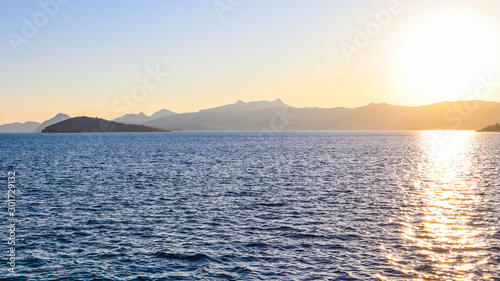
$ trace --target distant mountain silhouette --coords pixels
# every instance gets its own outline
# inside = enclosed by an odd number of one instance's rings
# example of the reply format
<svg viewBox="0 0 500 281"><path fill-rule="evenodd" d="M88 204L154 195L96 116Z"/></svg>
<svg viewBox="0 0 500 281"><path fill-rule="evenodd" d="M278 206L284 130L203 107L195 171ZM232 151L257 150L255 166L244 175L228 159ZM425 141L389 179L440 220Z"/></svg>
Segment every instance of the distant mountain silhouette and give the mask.
<svg viewBox="0 0 500 281"><path fill-rule="evenodd" d="M200 113L213 112L241 111L252 111L261 110L280 107L290 107L282 102L281 99L277 99L273 101L258 101L250 102L246 103L240 100L235 103L208 109L204 109L199 111Z"/></svg>
<svg viewBox="0 0 500 281"><path fill-rule="evenodd" d="M374 103L356 108L337 107L333 108L294 108L278 99L274 101L238 102L197 112L177 114L165 109L159 111L151 116L143 114L128 114L114 120L120 123L137 124L168 130L194 131L205 130L441 130L455 129L460 130L475 130L486 127L490 124L500 123L500 103L496 102L476 101L467 101L445 102L422 106L400 106L383 103ZM0 125L0 132L32 132L41 124L33 122L21 123Z"/></svg>
<svg viewBox="0 0 500 281"><path fill-rule="evenodd" d="M247 103L240 100L236 103L208 109L201 110L198 112L177 114L145 122L144 124L160 128L175 128L174 130L258 130L264 128L273 128L278 129L282 127L281 125L275 126L275 120L281 113L279 112L292 107L282 102L280 98L273 101L256 101Z"/></svg>
<svg viewBox="0 0 500 281"><path fill-rule="evenodd" d="M111 133L112 132L164 132L168 130L166 130L150 127L142 125L136 125L126 124L110 121L104 119L96 118L92 118L83 116L81 117L77 117L65 120L55 124L49 126L42 130L42 133L76 133L99 132Z"/></svg>
<svg viewBox="0 0 500 281"><path fill-rule="evenodd" d="M22 123L17 122L8 124L0 125L0 133L21 133L34 132L41 124L37 122L29 121L28 122Z"/></svg>
<svg viewBox="0 0 500 281"><path fill-rule="evenodd" d="M146 122L143 124L171 130L424 130L457 129L474 130L496 122L500 122L500 102L468 101L444 102L430 105L413 107L407 106L397 106L384 103L377 104L373 103L362 107L354 108L339 107L335 108L297 108L291 107L278 100L273 102L266 101L249 103L238 102L233 104L192 113L183 113Z"/></svg>
<svg viewBox="0 0 500 281"><path fill-rule="evenodd" d="M141 112L137 114L126 114L118 118L112 120L114 121L123 123L132 124L142 123L148 120L149 116L148 116L142 112Z"/></svg>
<svg viewBox="0 0 500 281"><path fill-rule="evenodd" d="M154 120L160 118L166 117L178 114L176 113L166 109L161 109L150 116L148 121Z"/></svg>
<svg viewBox="0 0 500 281"><path fill-rule="evenodd" d="M71 118L70 116L65 114L59 113L54 117L44 122L39 126L37 128L34 132L40 132L45 128L49 126L60 122Z"/></svg>
<svg viewBox="0 0 500 281"><path fill-rule="evenodd" d="M480 132L500 132L500 124L497 123L493 125L490 125L479 130L477 131Z"/></svg>
<svg viewBox="0 0 500 281"><path fill-rule="evenodd" d="M65 114L59 113L54 117L41 123L37 122L30 121L23 123L17 123L19 122L8 124L0 125L0 133L3 132L24 133L41 132L44 128L48 126L70 118L72 118Z"/></svg>
<svg viewBox="0 0 500 281"><path fill-rule="evenodd" d="M145 122L154 120L156 119L174 115L177 114L167 109L163 109L157 112L156 112L150 116L147 115L142 112L137 114L126 114L120 117L113 120L114 121L129 124L141 124Z"/></svg>

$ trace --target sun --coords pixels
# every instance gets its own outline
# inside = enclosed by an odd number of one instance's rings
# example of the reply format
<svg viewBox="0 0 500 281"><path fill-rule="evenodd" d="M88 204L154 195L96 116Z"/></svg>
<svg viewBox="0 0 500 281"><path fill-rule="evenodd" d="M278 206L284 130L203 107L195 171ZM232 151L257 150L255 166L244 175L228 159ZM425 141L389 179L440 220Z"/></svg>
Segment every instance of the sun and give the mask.
<svg viewBox="0 0 500 281"><path fill-rule="evenodd" d="M428 102L450 101L464 99L471 95L478 83L479 77L491 74L499 65L499 55L500 51L498 39L498 32L490 25L479 18L466 13L451 12L447 14L442 14L424 18L421 22L410 27L402 38L403 42L400 53L396 56L397 62L396 72L398 81L403 84L408 91L418 95L417 100Z"/></svg>

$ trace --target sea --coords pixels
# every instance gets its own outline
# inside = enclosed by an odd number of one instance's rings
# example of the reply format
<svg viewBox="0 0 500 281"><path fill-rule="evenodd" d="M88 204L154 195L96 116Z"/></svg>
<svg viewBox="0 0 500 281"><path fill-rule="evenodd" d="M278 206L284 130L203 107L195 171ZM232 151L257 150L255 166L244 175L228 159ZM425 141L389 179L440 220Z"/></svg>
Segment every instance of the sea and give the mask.
<svg viewBox="0 0 500 281"><path fill-rule="evenodd" d="M255 131L251 132L207 132L40 134L0 134L0 225L0 280L370 280L500 280L500 134L463 131Z"/></svg>

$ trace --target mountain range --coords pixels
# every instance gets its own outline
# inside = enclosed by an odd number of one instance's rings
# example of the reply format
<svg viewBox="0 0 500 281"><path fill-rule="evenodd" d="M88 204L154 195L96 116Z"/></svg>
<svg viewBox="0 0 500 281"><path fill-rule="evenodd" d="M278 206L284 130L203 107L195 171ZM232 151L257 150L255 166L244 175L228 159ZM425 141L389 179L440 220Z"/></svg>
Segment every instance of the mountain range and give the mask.
<svg viewBox="0 0 500 281"><path fill-rule="evenodd" d="M483 101L466 101L444 102L421 106L401 106L384 103L373 103L365 106L354 108L339 107L333 108L299 108L291 107L279 99L273 101L237 102L236 103L189 113L175 113L166 109L161 110L150 116L143 113L135 114L127 114L112 121L123 123L149 126L165 130L182 131L217 130L422 130L453 129L476 130L495 123L500 122L500 103ZM69 119L69 115L59 114L57 116L42 123L32 122L8 124L0 126L0 132L39 132L44 128L55 123Z"/></svg>
<svg viewBox="0 0 500 281"><path fill-rule="evenodd" d="M456 129L475 130L500 121L500 102L472 101L443 102L430 105L412 107L391 105L386 103L374 103L356 108L339 107L335 108L295 108L285 104L280 100L270 102L238 103L210 110L202 110L196 113L184 113L144 122L145 125L172 130L440 130ZM252 107L259 104L258 108Z"/></svg>
<svg viewBox="0 0 500 281"><path fill-rule="evenodd" d="M66 120L71 118L68 114L59 113L54 117L41 123L32 121L21 123L17 122L8 124L0 125L0 133L37 133L42 132L42 130L49 126ZM131 124L141 124L145 122L172 115L175 115L175 113L166 109L162 109L155 113L150 116L145 115L144 113L132 114L126 114L120 117L113 120L120 123Z"/></svg>
<svg viewBox="0 0 500 281"><path fill-rule="evenodd" d="M137 114L125 114L125 115L115 119L112 121L130 124L139 124L157 119L170 116L177 114L177 113L171 111L166 109L163 109L157 112L156 112L150 116L147 115L142 112L141 112Z"/></svg>
<svg viewBox="0 0 500 281"><path fill-rule="evenodd" d="M23 123L18 122L9 124L0 125L0 133L6 132L13 133L29 133L33 132L38 133L42 131L46 127L60 122L68 119L72 117L65 114L59 113L54 117L41 123L30 121Z"/></svg>

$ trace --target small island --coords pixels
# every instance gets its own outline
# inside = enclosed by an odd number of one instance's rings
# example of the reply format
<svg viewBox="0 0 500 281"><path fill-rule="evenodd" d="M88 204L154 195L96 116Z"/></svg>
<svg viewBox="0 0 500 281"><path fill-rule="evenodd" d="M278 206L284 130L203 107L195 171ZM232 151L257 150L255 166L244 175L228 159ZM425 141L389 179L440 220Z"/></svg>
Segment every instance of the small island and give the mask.
<svg viewBox="0 0 500 281"><path fill-rule="evenodd" d="M164 130L152 127L142 125L138 125L126 124L110 121L104 119L98 118L94 118L82 116L68 119L55 124L49 126L45 128L40 132L45 133L101 133L124 132L169 132L169 130Z"/></svg>
<svg viewBox="0 0 500 281"><path fill-rule="evenodd" d="M500 132L500 124L496 123L497 124L486 126L488 127L483 128L479 130L476 131L479 132Z"/></svg>

